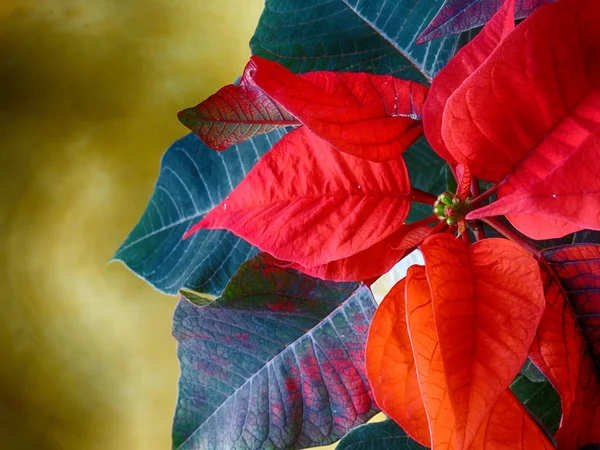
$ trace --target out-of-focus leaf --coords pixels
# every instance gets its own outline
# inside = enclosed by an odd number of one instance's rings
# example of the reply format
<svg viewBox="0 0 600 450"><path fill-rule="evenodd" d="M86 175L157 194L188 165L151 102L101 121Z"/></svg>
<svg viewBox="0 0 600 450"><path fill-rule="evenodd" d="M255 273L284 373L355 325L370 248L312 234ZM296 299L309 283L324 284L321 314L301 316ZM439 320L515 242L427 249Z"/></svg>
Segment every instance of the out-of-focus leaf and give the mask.
<svg viewBox="0 0 600 450"><path fill-rule="evenodd" d="M426 448L414 441L393 421L389 419L381 422L371 423L362 425L354 429L343 438L336 446L336 450L426 450Z"/></svg>
<svg viewBox="0 0 600 450"><path fill-rule="evenodd" d="M135 273L161 291L170 294L176 294L181 287L213 295L219 295L240 264L256 253L256 249L242 239L224 230L203 230L185 241L181 238L191 226L200 220L232 191L259 159L264 154L285 134L285 130L276 130L230 147L226 152L216 152L210 149L194 135L190 134L175 142L167 151L163 157L154 192L142 217L112 258L121 261Z"/></svg>
<svg viewBox="0 0 600 450"><path fill-rule="evenodd" d="M372 294L366 286L355 283L342 284L322 281L274 265L267 255L259 255L242 265L228 285L222 296L206 306L199 307L183 299L179 303L175 312L173 333L178 342L178 354L181 366L180 388L173 431L173 448L198 450L237 448L247 450L271 448L300 449L334 442L356 426L365 422L377 411L371 396L364 368L365 347L368 327L376 307Z"/></svg>
<svg viewBox="0 0 600 450"><path fill-rule="evenodd" d="M276 61L297 73L320 70L363 72L394 75L400 78L423 82L431 79L446 63L455 52L458 38L452 36L422 45L416 44L416 38L425 28L442 5L442 0L267 0L255 34L250 43L253 54Z"/></svg>

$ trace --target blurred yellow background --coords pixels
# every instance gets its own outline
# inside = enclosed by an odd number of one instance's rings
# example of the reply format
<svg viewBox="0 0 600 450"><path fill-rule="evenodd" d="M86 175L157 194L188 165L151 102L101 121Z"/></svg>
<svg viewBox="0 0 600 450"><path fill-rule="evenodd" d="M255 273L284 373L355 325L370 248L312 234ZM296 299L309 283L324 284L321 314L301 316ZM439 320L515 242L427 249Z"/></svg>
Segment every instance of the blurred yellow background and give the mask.
<svg viewBox="0 0 600 450"><path fill-rule="evenodd" d="M186 131L174 117L177 110L197 103L240 74L249 54L248 44L261 12L264 0L0 0L0 279L2 307L0 318L0 449L72 450L170 449L170 431L176 398L178 367L170 323L176 299L159 294L119 264L106 264L140 216L153 189L163 151Z"/></svg>
<svg viewBox="0 0 600 450"><path fill-rule="evenodd" d="M249 54L248 44L262 8L262 0L0 0L0 278L2 309L0 316L0 449L154 450L170 448L170 430L175 402L178 367L171 331L171 318L176 298L161 296L119 264L106 263L140 216L153 189L161 156L170 143L187 132L176 120L177 109L195 104L239 75Z"/></svg>

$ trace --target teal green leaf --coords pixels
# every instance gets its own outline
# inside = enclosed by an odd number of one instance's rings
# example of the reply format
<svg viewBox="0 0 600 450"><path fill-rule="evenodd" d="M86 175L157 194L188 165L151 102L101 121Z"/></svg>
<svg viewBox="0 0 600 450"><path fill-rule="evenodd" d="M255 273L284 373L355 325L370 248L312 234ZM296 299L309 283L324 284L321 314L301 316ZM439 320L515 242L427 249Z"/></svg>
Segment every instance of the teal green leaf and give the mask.
<svg viewBox="0 0 600 450"><path fill-rule="evenodd" d="M184 241L182 237L186 231L226 197L260 158L285 134L286 130L276 130L232 146L223 152L218 152L208 148L196 135L190 134L175 142L164 154L154 192L141 219L115 254L114 259L122 262L136 274L164 293L175 294L183 287L205 294L220 295L230 278L245 260L257 253L257 249L240 238L225 230L202 230Z"/></svg>
<svg viewBox="0 0 600 450"><path fill-rule="evenodd" d="M364 72L395 75L400 78L423 82L430 81L455 53L458 40L456 36L447 37L421 45L416 43L417 37L426 27L443 4L442 0L266 0L265 8L250 44L253 54L276 61L297 73L320 70Z"/></svg>
<svg viewBox="0 0 600 450"><path fill-rule="evenodd" d="M422 137L414 143L403 155L409 174L410 182L413 187L432 194L436 196L445 191L447 187L447 177L452 176L445 161L440 158L426 141L425 137ZM410 212L406 222L412 223L423 218L431 216L433 212L432 206L418 203L412 203Z"/></svg>
<svg viewBox="0 0 600 450"><path fill-rule="evenodd" d="M336 447L336 450L427 450L427 448L419 444L406 435L403 429L393 421L389 420L362 425L354 429L341 440Z"/></svg>
<svg viewBox="0 0 600 450"><path fill-rule="evenodd" d="M561 408L560 397L549 381L545 379L543 382L537 382L531 381L526 375L518 374L510 387L513 392L525 406L531 414L548 433L553 436L559 426L562 412Z"/></svg>
<svg viewBox="0 0 600 450"><path fill-rule="evenodd" d="M178 342L178 353L181 369L178 398L173 429L173 448L195 450L237 449L242 450L267 449L299 449L335 442L357 425L364 423L377 412L365 373L364 358L368 328L376 307L375 301L367 286L356 283L338 283L322 281L275 265L268 255L261 254L241 265L219 299L200 307L181 298L174 315L173 333Z"/></svg>

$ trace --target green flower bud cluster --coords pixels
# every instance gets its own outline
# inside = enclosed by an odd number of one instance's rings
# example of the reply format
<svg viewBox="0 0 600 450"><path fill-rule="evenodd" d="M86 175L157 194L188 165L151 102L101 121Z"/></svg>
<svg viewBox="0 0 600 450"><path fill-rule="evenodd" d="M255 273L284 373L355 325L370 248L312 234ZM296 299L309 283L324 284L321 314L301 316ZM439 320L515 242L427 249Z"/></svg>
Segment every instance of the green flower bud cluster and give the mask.
<svg viewBox="0 0 600 450"><path fill-rule="evenodd" d="M446 191L439 195L433 206L434 214L441 220L445 220L449 226L456 226L459 220L464 218L470 209L470 202L468 198L463 202L453 193Z"/></svg>

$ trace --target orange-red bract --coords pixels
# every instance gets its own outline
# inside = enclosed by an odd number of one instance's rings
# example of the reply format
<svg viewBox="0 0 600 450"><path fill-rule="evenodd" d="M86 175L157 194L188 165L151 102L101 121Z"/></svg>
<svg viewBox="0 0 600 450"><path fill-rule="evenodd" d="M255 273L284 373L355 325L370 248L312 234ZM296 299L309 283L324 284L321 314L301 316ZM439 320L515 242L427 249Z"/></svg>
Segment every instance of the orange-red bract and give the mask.
<svg viewBox="0 0 600 450"><path fill-rule="evenodd" d="M437 75L433 81L423 109L423 125L426 137L434 150L444 159L450 163L454 164L459 160L461 155L452 155L447 149L442 137L442 115L447 102L452 93L481 65L508 33L514 29L514 6L515 0L507 0L501 8L474 39L459 51Z"/></svg>
<svg viewBox="0 0 600 450"><path fill-rule="evenodd" d="M434 308L425 269L414 265L408 271L406 281L407 319L423 400L427 411L431 432L432 450L439 450L498 450L502 449L519 450L528 450L532 449L549 450L554 448L523 406L507 387L503 390L484 416L471 444L462 446L456 439L457 430L448 382L452 375L448 371L444 360L434 317Z"/></svg>
<svg viewBox="0 0 600 450"><path fill-rule="evenodd" d="M596 343L599 327L595 325L596 315L600 313L599 291L600 287L600 246L582 244L547 250L543 255L545 261L542 267L547 305L539 325L536 339L531 349L531 358L553 384L561 397L563 419L556 435L560 450L577 450L587 444L600 444L600 369L594 366L593 358L600 356L600 346Z"/></svg>
<svg viewBox="0 0 600 450"><path fill-rule="evenodd" d="M544 295L537 262L518 245L504 239L485 239L470 246L448 234L438 234L428 238L421 246L426 265L426 272L431 292L437 334L448 387L448 392L455 418L456 437L459 448L468 448L486 416L500 396L513 380L526 359L545 305Z"/></svg>
<svg viewBox="0 0 600 450"><path fill-rule="evenodd" d="M387 295L377 310L370 326L366 349L366 372L377 404L382 411L400 425L408 435L425 446L430 446L429 429L427 418L420 392L413 354L407 328L406 317L405 280L400 280Z"/></svg>
<svg viewBox="0 0 600 450"><path fill-rule="evenodd" d="M406 281L406 316L419 382L422 398L427 414L430 430L431 446L433 450L443 449L452 450L457 448L455 422L454 415L448 392L448 388L435 326L432 305L431 293L426 276L425 268L421 266L411 266L407 272Z"/></svg>
<svg viewBox="0 0 600 450"><path fill-rule="evenodd" d="M253 82L307 127L341 151L374 161L383 161L396 158L412 144L422 133L421 119L423 106L428 88L415 82L400 79L387 75L375 75L364 73L340 72L313 72L297 75L277 63L255 56L251 59L257 66L252 78Z"/></svg>
<svg viewBox="0 0 600 450"><path fill-rule="evenodd" d="M340 152L304 127L300 127L284 136L257 164L231 194L186 233L186 237L201 228L227 229L280 260L293 262L305 267L312 267L349 257L366 250L401 229L410 207L410 185L405 165L401 158L381 163L376 163Z"/></svg>
<svg viewBox="0 0 600 450"><path fill-rule="evenodd" d="M269 98L266 94L253 84L250 74L255 70L254 64L251 60L245 68L239 84L226 86L196 106L178 112L178 117L180 121L197 135L211 148L221 151L236 143L250 138L258 134L265 133L284 126L300 124L295 118L279 105Z"/></svg>

